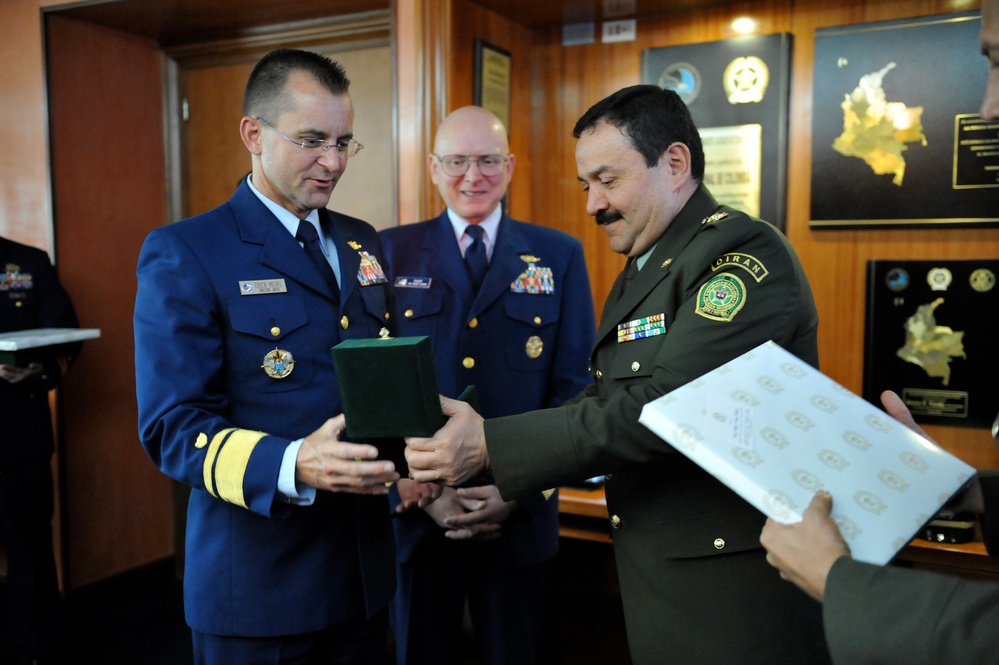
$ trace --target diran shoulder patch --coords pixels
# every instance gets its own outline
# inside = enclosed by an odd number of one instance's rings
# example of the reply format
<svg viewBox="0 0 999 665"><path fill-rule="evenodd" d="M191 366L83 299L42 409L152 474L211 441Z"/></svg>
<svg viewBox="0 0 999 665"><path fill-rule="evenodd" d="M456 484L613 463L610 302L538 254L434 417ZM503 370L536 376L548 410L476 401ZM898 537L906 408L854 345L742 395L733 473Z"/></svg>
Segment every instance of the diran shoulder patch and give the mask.
<svg viewBox="0 0 999 665"><path fill-rule="evenodd" d="M724 267L738 267L748 271L758 284L768 275L768 271L763 263L751 255L738 253L729 253L719 257L710 265L713 272L717 271Z"/></svg>
<svg viewBox="0 0 999 665"><path fill-rule="evenodd" d="M744 284L735 274L725 272L716 275L703 284L698 293L695 310L697 314L712 320L726 322L731 321L742 308L746 301L746 289Z"/></svg>

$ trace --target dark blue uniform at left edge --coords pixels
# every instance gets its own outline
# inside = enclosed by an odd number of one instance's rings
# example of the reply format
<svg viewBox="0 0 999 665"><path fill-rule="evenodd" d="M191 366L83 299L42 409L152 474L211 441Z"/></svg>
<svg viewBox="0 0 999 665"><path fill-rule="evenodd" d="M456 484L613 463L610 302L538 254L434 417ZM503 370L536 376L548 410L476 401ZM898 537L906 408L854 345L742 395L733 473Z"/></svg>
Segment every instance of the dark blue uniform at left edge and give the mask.
<svg viewBox="0 0 999 665"><path fill-rule="evenodd" d="M51 460L54 449L53 425L49 405L49 389L56 387L79 350L80 344L66 346L60 355L45 360L42 372L15 383L0 379L0 540L6 554L5 608L0 639L0 663L15 657L30 659L48 656L54 650L58 629L58 584L53 550L52 525L54 506ZM45 251L0 237L0 332L4 333L39 328L77 328L78 320L74 308Z"/></svg>
<svg viewBox="0 0 999 665"><path fill-rule="evenodd" d="M217 635L266 637L318 631L384 610L394 589L393 550L387 498L319 492L313 506L290 506L277 490L278 472L288 443L309 434L341 410L329 349L344 339L376 337L388 321L388 283L358 279L362 258L378 261L382 251L374 229L361 220L320 209L321 223L334 234L341 269L340 306L295 239L243 182L228 202L204 214L156 229L147 238L140 253L134 323L140 441L162 472L191 486L184 576L186 620L195 631ZM264 370L265 356L276 349L291 354L294 365L284 378L273 378ZM268 283L264 293L243 296L240 282Z"/></svg>

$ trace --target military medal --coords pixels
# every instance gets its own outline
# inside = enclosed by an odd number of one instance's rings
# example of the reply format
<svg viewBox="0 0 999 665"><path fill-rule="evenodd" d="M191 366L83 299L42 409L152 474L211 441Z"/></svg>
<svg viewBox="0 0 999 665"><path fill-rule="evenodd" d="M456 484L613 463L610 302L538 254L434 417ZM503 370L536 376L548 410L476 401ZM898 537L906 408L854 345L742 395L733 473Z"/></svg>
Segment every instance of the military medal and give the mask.
<svg viewBox="0 0 999 665"><path fill-rule="evenodd" d="M938 267L930 270L927 275L927 282L933 291L946 291L950 285L953 279L951 271L944 267Z"/></svg>
<svg viewBox="0 0 999 665"><path fill-rule="evenodd" d="M989 291L996 285L996 276L990 269L981 268L973 271L969 279L969 283L975 291L984 293Z"/></svg>
<svg viewBox="0 0 999 665"><path fill-rule="evenodd" d="M279 380L287 377L294 369L295 361L291 353L287 351L276 348L264 356L262 367L267 375L271 378Z"/></svg>
<svg viewBox="0 0 999 665"><path fill-rule="evenodd" d="M550 295L555 293L555 281L551 267L538 266L535 264L541 260L534 255L524 254L519 257L528 264L527 270L519 275L510 285L511 292L517 293L540 294Z"/></svg>
<svg viewBox="0 0 999 665"><path fill-rule="evenodd" d="M385 283L388 281L386 276L376 257L370 254L366 251L357 251L361 259L357 277L358 282L362 286L367 286L373 284Z"/></svg>
<svg viewBox="0 0 999 665"><path fill-rule="evenodd" d="M33 288L33 277L31 273L21 272L20 267L15 264L6 264L5 273L0 278L0 291L28 290Z"/></svg>
<svg viewBox="0 0 999 665"><path fill-rule="evenodd" d="M533 359L539 357L543 350L543 342L539 336L532 336L528 338L525 349L527 356Z"/></svg>

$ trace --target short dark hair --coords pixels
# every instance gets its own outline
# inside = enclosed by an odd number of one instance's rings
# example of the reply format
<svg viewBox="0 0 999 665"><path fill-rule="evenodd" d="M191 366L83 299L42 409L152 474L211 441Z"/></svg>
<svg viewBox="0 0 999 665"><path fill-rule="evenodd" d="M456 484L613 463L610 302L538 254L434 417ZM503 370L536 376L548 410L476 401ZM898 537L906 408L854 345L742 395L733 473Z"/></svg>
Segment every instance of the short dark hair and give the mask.
<svg viewBox="0 0 999 665"><path fill-rule="evenodd" d="M272 51L263 56L254 68L248 80L245 90L242 111L245 116L261 116L272 120L287 108L290 100L281 97L291 73L303 71L309 74L332 94L337 95L347 94L350 82L342 65L327 57L310 51L297 49L281 48Z"/></svg>
<svg viewBox="0 0 999 665"><path fill-rule="evenodd" d="M648 167L655 166L666 149L675 142L686 144L691 154L691 172L694 179L702 181L704 173L704 157L701 139L688 109L675 91L663 89L655 85L636 85L621 89L592 106L577 122L573 130L573 136L578 139L584 132L593 128L598 122L603 121L616 127L631 140L636 150L642 154Z"/></svg>

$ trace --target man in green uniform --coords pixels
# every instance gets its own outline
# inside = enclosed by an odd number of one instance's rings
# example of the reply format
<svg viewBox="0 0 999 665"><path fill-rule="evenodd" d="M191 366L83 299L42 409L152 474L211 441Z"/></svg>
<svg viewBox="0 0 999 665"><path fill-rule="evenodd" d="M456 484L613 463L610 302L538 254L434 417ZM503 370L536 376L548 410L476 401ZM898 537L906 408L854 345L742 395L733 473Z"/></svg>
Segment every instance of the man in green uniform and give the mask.
<svg viewBox="0 0 999 665"><path fill-rule="evenodd" d="M717 203L703 184L704 158L700 138L686 107L675 93L645 84L621 90L593 106L575 125L577 173L587 195L587 211L608 233L611 249L630 258L604 306L591 359L592 384L562 407L484 421L458 401L442 400L449 423L431 439L408 439L407 460L416 481L458 484L480 472L491 471L505 499L607 473L606 491L631 653L634 663L811 663L828 661L818 608L805 596L774 579L757 538L765 517L637 421L643 405L770 339L815 366L818 361L816 334L818 319L808 281L789 243L774 226Z"/></svg>

